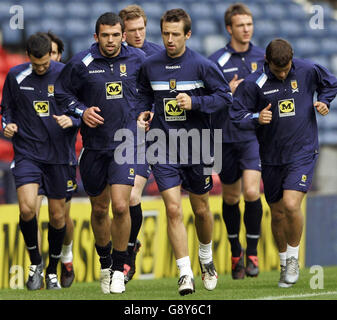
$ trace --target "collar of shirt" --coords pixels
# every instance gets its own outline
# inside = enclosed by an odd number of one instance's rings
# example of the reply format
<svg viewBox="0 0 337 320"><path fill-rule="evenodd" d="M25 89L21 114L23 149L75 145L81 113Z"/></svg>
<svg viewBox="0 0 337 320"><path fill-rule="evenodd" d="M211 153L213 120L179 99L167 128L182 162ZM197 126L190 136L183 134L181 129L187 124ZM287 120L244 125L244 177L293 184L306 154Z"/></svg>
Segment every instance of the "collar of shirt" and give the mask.
<svg viewBox="0 0 337 320"><path fill-rule="evenodd" d="M92 44L90 48L90 51L94 59L109 59L109 60L118 58L122 58L126 56L127 56L128 48L127 46L123 45L121 45L121 49L120 53L116 56L111 58L106 57L101 54L98 43L97 42L93 44Z"/></svg>
<svg viewBox="0 0 337 320"><path fill-rule="evenodd" d="M249 53L252 49L253 45L250 41L249 46L249 47L247 51L243 52L238 52L233 49L230 44L230 42L228 42L225 47L225 48L228 52L232 54L236 54L240 55Z"/></svg>

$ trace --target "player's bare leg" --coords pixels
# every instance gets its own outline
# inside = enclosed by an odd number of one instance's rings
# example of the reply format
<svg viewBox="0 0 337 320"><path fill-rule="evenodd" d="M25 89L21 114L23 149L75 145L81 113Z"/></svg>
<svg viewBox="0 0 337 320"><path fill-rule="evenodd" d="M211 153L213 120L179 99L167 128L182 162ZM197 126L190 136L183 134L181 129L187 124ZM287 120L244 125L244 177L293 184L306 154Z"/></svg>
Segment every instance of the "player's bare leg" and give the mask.
<svg viewBox="0 0 337 320"><path fill-rule="evenodd" d="M214 290L216 286L217 282L217 275L215 267L213 262L212 251L212 242L214 219L209 207L209 194L208 192L202 195L198 195L190 192L189 195L191 204L195 217L195 224L198 237L199 241L199 261L202 274L202 278L204 286L207 290Z"/></svg>
<svg viewBox="0 0 337 320"><path fill-rule="evenodd" d="M182 295L193 293L195 290L194 280L188 250L188 243L187 232L183 221L183 217L181 199L181 186L177 186L163 191L161 194L165 204L167 220L167 230L169 239L176 259L176 262L180 272L180 277L178 283L179 288L178 292Z"/></svg>

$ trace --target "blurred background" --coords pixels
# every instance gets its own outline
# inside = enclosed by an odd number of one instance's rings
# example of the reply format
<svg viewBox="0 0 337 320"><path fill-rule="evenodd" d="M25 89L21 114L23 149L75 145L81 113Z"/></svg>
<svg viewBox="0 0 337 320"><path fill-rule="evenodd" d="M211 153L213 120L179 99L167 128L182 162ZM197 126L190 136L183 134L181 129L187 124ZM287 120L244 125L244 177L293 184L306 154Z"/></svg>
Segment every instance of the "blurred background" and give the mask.
<svg viewBox="0 0 337 320"><path fill-rule="evenodd" d="M38 31L46 31L51 30L65 42L65 50L62 61L66 62L74 54L89 47L93 40L93 35L96 21L99 15L107 11L113 11L117 13L128 4L136 3L142 6L148 17L147 32L147 39L154 42L161 44L160 25L160 17L166 10L179 7L183 8L191 15L193 36L188 40L188 46L206 56L223 46L229 40L224 24L224 13L228 6L235 1L221 0L157 0L129 1L101 0L76 0L72 1L62 0L1 0L0 7L0 29L1 33L0 50L0 95L5 78L9 68L26 60L24 51L25 43L28 36ZM277 0L250 0L242 2L248 5L253 14L255 27L253 43L264 48L269 41L276 37L282 37L290 41L294 48L296 57L310 59L324 66L337 75L337 1ZM337 101L333 101L328 117L318 117L321 153L317 167L311 193L337 194ZM6 140L1 131L0 136L0 203L16 203L16 195L12 176L9 170L9 165L13 156L12 147L10 141ZM17 12L13 6L22 6L24 15L23 29L13 29L10 22ZM144 195L154 195L159 194L152 175L144 191ZM212 193L219 194L221 190L219 179L214 175L215 184ZM78 174L79 189L76 197L86 196ZM81 147L81 139L79 135L77 146L77 152Z"/></svg>

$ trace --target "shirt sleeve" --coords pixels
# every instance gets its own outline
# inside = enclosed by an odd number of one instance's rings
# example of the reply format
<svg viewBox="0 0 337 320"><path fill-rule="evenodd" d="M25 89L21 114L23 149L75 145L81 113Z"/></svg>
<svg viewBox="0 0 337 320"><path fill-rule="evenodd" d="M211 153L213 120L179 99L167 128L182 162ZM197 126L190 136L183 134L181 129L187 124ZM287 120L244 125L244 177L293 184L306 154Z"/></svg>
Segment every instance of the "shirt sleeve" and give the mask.
<svg viewBox="0 0 337 320"><path fill-rule="evenodd" d="M79 66L76 66L76 64L69 62L63 69L56 81L55 86L55 97L56 101L62 108L64 113L76 117L82 117L83 113L88 107L78 100L78 96L83 82L80 76L79 71Z"/></svg>
<svg viewBox="0 0 337 320"><path fill-rule="evenodd" d="M8 123L12 123L14 122L13 115L13 110L16 106L14 98L13 85L13 81L16 81L15 80L10 72L8 74L5 81L3 89L1 105L2 123L2 127L5 128Z"/></svg>
<svg viewBox="0 0 337 320"><path fill-rule="evenodd" d="M142 112L151 110L154 102L154 96L152 88L149 79L148 79L145 65L143 64L140 69L137 78L137 89L138 93L137 97L137 101L135 109L135 118L137 119L140 113Z"/></svg>
<svg viewBox="0 0 337 320"><path fill-rule="evenodd" d="M317 64L315 64L314 69L317 81L317 86L316 90L318 95L317 96L317 101L323 102L327 104L328 108L329 107L332 100L336 97L337 93L337 80L335 76L331 73L324 67Z"/></svg>
<svg viewBox="0 0 337 320"><path fill-rule="evenodd" d="M228 108L232 105L233 100L231 91L229 86L222 73L219 71L217 66L213 62L209 62L211 63L207 66L203 81L205 88L209 93L205 95L199 96L192 96L192 110L197 110L209 114Z"/></svg>
<svg viewBox="0 0 337 320"><path fill-rule="evenodd" d="M244 80L237 88L235 92L234 97L233 104L229 110L230 120L239 128L245 130L251 130L255 129L259 125L258 120L259 116L258 103L258 94L255 83Z"/></svg>

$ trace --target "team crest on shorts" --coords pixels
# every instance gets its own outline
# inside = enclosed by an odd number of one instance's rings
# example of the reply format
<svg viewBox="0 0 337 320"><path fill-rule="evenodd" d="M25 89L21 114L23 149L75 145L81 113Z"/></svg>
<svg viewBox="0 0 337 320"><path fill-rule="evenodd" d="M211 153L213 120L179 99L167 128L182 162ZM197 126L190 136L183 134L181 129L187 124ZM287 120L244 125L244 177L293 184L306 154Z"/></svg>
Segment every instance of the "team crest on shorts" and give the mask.
<svg viewBox="0 0 337 320"><path fill-rule="evenodd" d="M49 116L49 101L33 101L33 106L36 112L37 116L41 117L45 117Z"/></svg>
<svg viewBox="0 0 337 320"><path fill-rule="evenodd" d="M283 99L285 100L280 100L278 101L279 115L281 117L295 116L295 103L294 99Z"/></svg>
<svg viewBox="0 0 337 320"><path fill-rule="evenodd" d="M111 99L116 99L123 98L123 94L122 81L116 81L114 82L109 82L105 83L106 95L106 99L110 100Z"/></svg>
<svg viewBox="0 0 337 320"><path fill-rule="evenodd" d="M165 120L168 121L185 121L186 119L186 114L185 110L179 108L179 107L175 98L164 98L163 100L164 108Z"/></svg>

